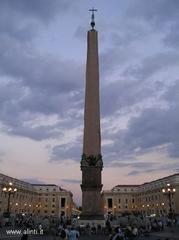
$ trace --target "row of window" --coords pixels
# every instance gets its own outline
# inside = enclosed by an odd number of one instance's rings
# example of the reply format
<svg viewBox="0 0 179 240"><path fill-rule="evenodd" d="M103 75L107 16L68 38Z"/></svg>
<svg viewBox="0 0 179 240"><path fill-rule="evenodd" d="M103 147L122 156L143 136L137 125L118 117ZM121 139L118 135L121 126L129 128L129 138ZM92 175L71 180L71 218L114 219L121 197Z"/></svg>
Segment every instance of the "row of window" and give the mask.
<svg viewBox="0 0 179 240"><path fill-rule="evenodd" d="M56 212L53 210L52 209L51 214L54 214ZM48 212L49 211L45 210L44 213L47 214ZM41 213L40 209L39 211L38 209L38 213ZM51 212L49 212L49 213L50 213Z"/></svg>
<svg viewBox="0 0 179 240"><path fill-rule="evenodd" d="M27 199L27 198L31 201L33 201L33 197L30 195L24 195L16 193L14 194L12 194L11 197L13 199L19 199L17 198L24 200L22 199ZM4 193L2 197L3 198L8 198L8 194L6 194Z"/></svg>
<svg viewBox="0 0 179 240"><path fill-rule="evenodd" d="M53 203L52 208L55 208L55 205ZM45 205L46 209L48 206L49 205Z"/></svg>
<svg viewBox="0 0 179 240"><path fill-rule="evenodd" d="M132 191L133 193L134 189L124 189L114 188L113 190L114 192L119 191L117 192L122 191L128 192L126 191Z"/></svg>
<svg viewBox="0 0 179 240"><path fill-rule="evenodd" d="M146 197L145 196L145 200L146 202L155 201L161 200L161 196L162 195L154 195ZM139 198L138 201L138 202L142 202L143 199ZM171 195L171 199L172 198L175 196ZM162 196L163 199L165 197L163 196Z"/></svg>
<svg viewBox="0 0 179 240"><path fill-rule="evenodd" d="M50 193L46 194L48 193L44 194L40 193L39 196L47 196L48 197L55 196L55 194Z"/></svg>
<svg viewBox="0 0 179 240"><path fill-rule="evenodd" d="M107 201L108 208L112 208L113 206L113 199L112 198L108 198ZM127 198L122 200L125 200L122 202L125 202L127 204L129 201L129 199ZM131 199L130 199L133 204L135 201L135 199L133 198ZM121 199L119 197L118 201L119 205L121 203Z"/></svg>
<svg viewBox="0 0 179 240"><path fill-rule="evenodd" d="M42 191L46 191L44 190L49 191L48 187L47 189L43 189L41 188L38 190ZM53 191L56 191L56 188L54 188Z"/></svg>
<svg viewBox="0 0 179 240"><path fill-rule="evenodd" d="M133 197L131 201L132 201L133 204L135 201L135 199ZM125 201L125 203L128 203L128 198L126 198ZM121 199L119 197L118 202L119 203L121 203Z"/></svg>
<svg viewBox="0 0 179 240"><path fill-rule="evenodd" d="M113 206L113 199L112 198L108 198L107 201L107 206L108 208L112 208ZM150 202L154 200L154 196L149 197L147 198L146 196L145 200L146 202ZM129 199L127 198L122 201L126 203L126 206L129 202ZM135 203L135 199L133 197L131 200L132 203ZM119 197L118 201L119 205L121 203L121 199ZM156 196L155 197L155 200L159 200L161 199ZM141 203L143 201L137 201Z"/></svg>
<svg viewBox="0 0 179 240"><path fill-rule="evenodd" d="M51 200L49 198L45 198L45 202L49 202ZM55 202L57 200L54 198L52 198L52 202ZM42 200L41 198L38 199L40 203Z"/></svg>

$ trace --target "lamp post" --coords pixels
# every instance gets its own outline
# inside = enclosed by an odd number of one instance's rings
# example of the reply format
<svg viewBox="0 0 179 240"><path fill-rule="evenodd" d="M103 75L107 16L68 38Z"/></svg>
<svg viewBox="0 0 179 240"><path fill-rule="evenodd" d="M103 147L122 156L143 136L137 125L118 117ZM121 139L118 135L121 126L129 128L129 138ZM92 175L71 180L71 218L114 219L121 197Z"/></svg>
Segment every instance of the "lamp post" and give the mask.
<svg viewBox="0 0 179 240"><path fill-rule="evenodd" d="M172 201L172 196L175 194L176 190L176 189L171 186L169 182L166 187L162 189L163 194L164 194L168 197L169 205L169 217L172 218L173 216Z"/></svg>
<svg viewBox="0 0 179 240"><path fill-rule="evenodd" d="M14 188L12 182L9 182L9 184L7 186L3 187L2 191L6 194L8 194L8 200L7 211L7 215L10 215L10 200L11 194L13 194L17 192L17 188Z"/></svg>

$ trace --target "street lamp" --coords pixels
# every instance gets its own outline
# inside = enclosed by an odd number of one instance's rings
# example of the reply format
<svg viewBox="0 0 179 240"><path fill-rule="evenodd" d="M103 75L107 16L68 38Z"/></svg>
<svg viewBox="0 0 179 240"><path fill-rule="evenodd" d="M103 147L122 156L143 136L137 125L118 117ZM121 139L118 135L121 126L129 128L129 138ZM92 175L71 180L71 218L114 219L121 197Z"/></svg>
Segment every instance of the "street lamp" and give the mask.
<svg viewBox="0 0 179 240"><path fill-rule="evenodd" d="M156 207L156 212L158 216L159 214L159 209L158 208L159 204L157 202Z"/></svg>
<svg viewBox="0 0 179 240"><path fill-rule="evenodd" d="M172 196L175 194L176 190L176 189L171 186L170 183L168 183L165 188L162 189L163 194L164 194L168 197L169 205L169 217L171 217L171 219L173 215L172 204Z"/></svg>
<svg viewBox="0 0 179 240"><path fill-rule="evenodd" d="M8 217L10 214L10 198L11 194L13 194L17 192L17 188L13 187L13 186L12 182L9 182L9 184L7 186L3 187L2 191L6 194L8 194L8 198L7 213Z"/></svg>

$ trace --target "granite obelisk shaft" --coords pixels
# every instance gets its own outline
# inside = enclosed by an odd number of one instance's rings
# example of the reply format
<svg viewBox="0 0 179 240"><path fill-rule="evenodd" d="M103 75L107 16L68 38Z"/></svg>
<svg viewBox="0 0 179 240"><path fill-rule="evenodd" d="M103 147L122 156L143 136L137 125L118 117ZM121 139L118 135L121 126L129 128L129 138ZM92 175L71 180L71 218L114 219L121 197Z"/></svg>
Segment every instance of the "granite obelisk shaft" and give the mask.
<svg viewBox="0 0 179 240"><path fill-rule="evenodd" d="M99 91L99 73L98 50L98 44L97 31L93 29L93 30L88 31L87 42L88 42L87 49L86 75L85 107L84 120L84 130L83 149L83 153L87 154L88 155L92 154L94 155L101 154L101 144L100 121L100 114Z"/></svg>
<svg viewBox="0 0 179 240"><path fill-rule="evenodd" d="M101 153L101 142L100 119L100 108L99 85L99 69L98 46L98 34L95 29L91 29L88 33L87 38L87 51L86 74L85 102L84 121L84 128L83 149L83 153L81 162L82 178L82 209L81 220L103 220L102 208L101 197L101 191L102 187L101 180L101 173L103 165Z"/></svg>

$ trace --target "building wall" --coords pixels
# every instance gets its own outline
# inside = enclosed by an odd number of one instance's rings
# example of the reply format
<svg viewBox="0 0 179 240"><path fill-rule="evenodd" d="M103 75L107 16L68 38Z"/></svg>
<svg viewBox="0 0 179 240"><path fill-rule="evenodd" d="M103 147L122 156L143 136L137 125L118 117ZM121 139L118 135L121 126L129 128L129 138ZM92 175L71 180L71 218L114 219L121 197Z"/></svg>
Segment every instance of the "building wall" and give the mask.
<svg viewBox="0 0 179 240"><path fill-rule="evenodd" d="M111 191L103 191L103 194L102 194L104 201L104 214L110 213L115 214L120 214L126 212L134 212L136 209L136 187L127 185L122 185L112 189Z"/></svg>
<svg viewBox="0 0 179 240"><path fill-rule="evenodd" d="M15 214L20 213L34 214L42 217L47 216L51 216L58 217L63 213L66 217L70 217L72 213L72 206L74 209L73 196L71 192L61 188L59 186L52 184L32 184L1 174L0 175L0 215L7 211L8 201L8 193L5 193L2 191L3 187L7 186L10 182L14 185L11 186L17 188L17 192L16 192L10 196L10 212Z"/></svg>
<svg viewBox="0 0 179 240"><path fill-rule="evenodd" d="M62 213L69 218L75 209L72 193L63 189L56 185L50 184L35 185L1 174L0 175L0 216L7 210L8 199L8 195L2 192L3 187L8 185L10 181L14 184L12 185L17 188L17 192L11 195L10 202L10 211L13 213L22 213L35 214L41 216L50 216L59 217ZM147 215L155 213L166 214L169 212L169 204L168 197L163 194L162 190L169 182L176 190L175 194L172 197L172 208L175 213L179 214L179 174L170 176L147 183L139 185L119 185L108 191L104 191L102 192L104 215L110 212L117 215L126 212L140 212Z"/></svg>
<svg viewBox="0 0 179 240"><path fill-rule="evenodd" d="M37 209L36 213L41 216L47 216L51 215L52 216L56 216L65 215L66 217L70 217L72 212L73 201L72 197L72 193L63 189L62 190L59 186L53 185L34 185L34 186L38 193L38 198Z"/></svg>
<svg viewBox="0 0 179 240"><path fill-rule="evenodd" d="M23 213L28 212L29 214L33 214L34 212L34 207L36 203L37 195L38 193L36 192L31 184L13 178L2 174L0 174L0 190L1 188L0 195L0 215L2 215L2 213L7 211L8 201L8 193L5 193L2 191L3 187L8 186L8 185L10 182L14 185L11 186L18 189L16 193L11 194L10 199L10 211L13 213L19 213L19 212Z"/></svg>
<svg viewBox="0 0 179 240"><path fill-rule="evenodd" d="M109 191L103 191L102 195L104 204L104 215L110 212L117 215L121 213L128 212L138 212L142 213L146 215L155 214L167 214L169 211L169 200L167 194L163 194L162 189L166 187L169 182L171 184L171 188L175 188L176 190L175 194L172 197L172 208L175 213L179 214L179 174L175 174L158 180L143 184L139 185L119 185L115 187ZM108 205L110 201L113 201L111 206ZM113 200L108 201L111 199Z"/></svg>

